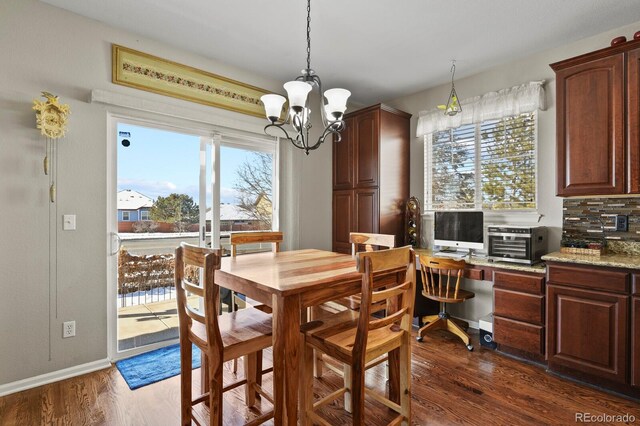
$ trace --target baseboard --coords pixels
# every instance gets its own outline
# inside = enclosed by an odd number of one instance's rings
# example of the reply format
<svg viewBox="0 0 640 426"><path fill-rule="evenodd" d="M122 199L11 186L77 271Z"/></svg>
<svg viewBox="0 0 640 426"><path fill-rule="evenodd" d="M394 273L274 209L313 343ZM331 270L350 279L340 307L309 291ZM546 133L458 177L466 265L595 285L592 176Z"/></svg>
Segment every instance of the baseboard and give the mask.
<svg viewBox="0 0 640 426"><path fill-rule="evenodd" d="M88 363L75 366L64 369L17 381L0 385L0 397L21 391L73 377L99 370L108 368L112 365L107 358Z"/></svg>

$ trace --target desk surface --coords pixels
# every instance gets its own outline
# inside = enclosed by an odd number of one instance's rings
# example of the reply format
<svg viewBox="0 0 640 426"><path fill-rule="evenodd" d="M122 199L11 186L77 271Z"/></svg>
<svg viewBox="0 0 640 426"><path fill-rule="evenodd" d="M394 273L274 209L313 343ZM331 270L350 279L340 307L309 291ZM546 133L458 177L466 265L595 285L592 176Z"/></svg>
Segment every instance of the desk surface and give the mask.
<svg viewBox="0 0 640 426"><path fill-rule="evenodd" d="M535 265L527 265L505 262L495 262L491 261L486 258L483 258L472 256L471 259L464 257L465 262L472 265L501 269L544 274L546 271L546 265L543 263L539 263ZM431 249L415 249L416 254L421 255L432 255L433 253Z"/></svg>

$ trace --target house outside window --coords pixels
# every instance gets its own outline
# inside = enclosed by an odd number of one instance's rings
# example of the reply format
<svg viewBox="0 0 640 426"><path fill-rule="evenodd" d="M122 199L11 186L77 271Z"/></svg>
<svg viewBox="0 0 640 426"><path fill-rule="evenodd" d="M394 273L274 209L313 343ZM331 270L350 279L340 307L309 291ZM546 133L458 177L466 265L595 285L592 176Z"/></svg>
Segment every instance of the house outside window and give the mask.
<svg viewBox="0 0 640 426"><path fill-rule="evenodd" d="M122 214L122 221L130 221L130 212L128 211L123 211Z"/></svg>
<svg viewBox="0 0 640 426"><path fill-rule="evenodd" d="M454 117L446 116L438 110L420 113L416 135L424 137L424 148L425 210L535 211L537 207L537 131L538 109L544 110L544 82L532 82L462 101L463 111Z"/></svg>
<svg viewBox="0 0 640 426"><path fill-rule="evenodd" d="M141 210L140 213L140 220L143 221L148 221L150 220L149 211L147 210Z"/></svg>

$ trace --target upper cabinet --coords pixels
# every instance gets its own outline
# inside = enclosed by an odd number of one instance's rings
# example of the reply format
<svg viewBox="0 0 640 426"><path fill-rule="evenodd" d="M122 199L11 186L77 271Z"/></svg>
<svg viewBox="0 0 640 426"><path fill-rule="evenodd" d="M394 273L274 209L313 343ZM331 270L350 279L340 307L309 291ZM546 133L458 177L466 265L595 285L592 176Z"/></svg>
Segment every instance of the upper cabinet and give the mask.
<svg viewBox="0 0 640 426"><path fill-rule="evenodd" d="M633 193L640 193L640 152L638 106L640 89L638 71L640 60L640 39L559 62L550 65L556 73L557 107L557 195L564 196L602 195Z"/></svg>
<svg viewBox="0 0 640 426"><path fill-rule="evenodd" d="M394 234L399 245L403 240L404 232L404 206L409 196L409 162L410 114L394 109L383 104L380 104L345 114L346 129L342 132L342 141L333 144L333 251L350 253L351 247L348 241L350 232Z"/></svg>

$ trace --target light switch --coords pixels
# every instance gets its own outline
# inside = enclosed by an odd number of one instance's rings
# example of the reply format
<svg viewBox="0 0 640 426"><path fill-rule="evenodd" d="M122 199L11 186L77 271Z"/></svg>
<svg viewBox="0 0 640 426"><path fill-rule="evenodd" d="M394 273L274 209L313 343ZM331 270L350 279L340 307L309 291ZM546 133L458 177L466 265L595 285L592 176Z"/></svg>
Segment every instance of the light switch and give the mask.
<svg viewBox="0 0 640 426"><path fill-rule="evenodd" d="M76 230L76 215L63 215L63 230Z"/></svg>

